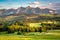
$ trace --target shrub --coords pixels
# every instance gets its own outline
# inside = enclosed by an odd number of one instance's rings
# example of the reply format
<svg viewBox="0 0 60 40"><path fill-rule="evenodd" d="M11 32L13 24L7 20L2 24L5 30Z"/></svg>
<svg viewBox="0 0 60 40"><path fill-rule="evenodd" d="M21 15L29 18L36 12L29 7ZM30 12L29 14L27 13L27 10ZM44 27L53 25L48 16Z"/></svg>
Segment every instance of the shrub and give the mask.
<svg viewBox="0 0 60 40"><path fill-rule="evenodd" d="M17 35L21 35L22 33L23 32L19 31L18 30Z"/></svg>

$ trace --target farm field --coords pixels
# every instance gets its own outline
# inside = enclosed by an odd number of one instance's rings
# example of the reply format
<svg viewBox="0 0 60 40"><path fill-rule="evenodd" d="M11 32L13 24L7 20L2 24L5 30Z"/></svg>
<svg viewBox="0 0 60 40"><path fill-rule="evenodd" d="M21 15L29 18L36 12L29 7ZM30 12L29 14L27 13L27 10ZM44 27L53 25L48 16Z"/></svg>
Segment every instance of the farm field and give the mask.
<svg viewBox="0 0 60 40"><path fill-rule="evenodd" d="M15 34L1 34L0 36L0 40L60 40L60 31L59 33L60 30L52 30L54 31L50 31L46 33L41 32L43 33L36 32L32 32L26 33L23 35L18 35L14 33Z"/></svg>

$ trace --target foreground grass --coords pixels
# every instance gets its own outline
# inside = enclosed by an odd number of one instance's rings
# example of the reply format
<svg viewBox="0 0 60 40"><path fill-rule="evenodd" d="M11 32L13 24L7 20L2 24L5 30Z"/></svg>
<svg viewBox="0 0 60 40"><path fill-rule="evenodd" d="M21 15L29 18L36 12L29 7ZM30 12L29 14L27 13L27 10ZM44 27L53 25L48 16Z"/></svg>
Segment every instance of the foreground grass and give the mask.
<svg viewBox="0 0 60 40"><path fill-rule="evenodd" d="M43 33L35 32L37 33L33 32L29 32L31 33L26 33L23 35L11 34L4 34L0 35L0 40L60 40L60 33L54 32L50 33L52 32L47 33Z"/></svg>

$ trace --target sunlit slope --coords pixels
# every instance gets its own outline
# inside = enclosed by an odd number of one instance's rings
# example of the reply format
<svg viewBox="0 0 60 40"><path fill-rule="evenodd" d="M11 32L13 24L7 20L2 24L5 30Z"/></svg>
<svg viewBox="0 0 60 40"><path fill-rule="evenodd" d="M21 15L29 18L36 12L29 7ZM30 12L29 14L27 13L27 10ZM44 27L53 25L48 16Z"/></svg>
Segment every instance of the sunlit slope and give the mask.
<svg viewBox="0 0 60 40"><path fill-rule="evenodd" d="M60 14L52 15L54 14L41 14L37 15L28 15L30 16L26 15L16 15L14 16L12 15L4 17L0 17L0 22L9 21L13 21L11 20L15 21L18 20L16 21L20 20L24 20L24 21L29 19L31 22L31 19L35 21L36 19L36 21L43 20L60 20Z"/></svg>
<svg viewBox="0 0 60 40"><path fill-rule="evenodd" d="M0 17L0 21L2 22L6 21L10 21L20 19L24 16L7 16L5 17Z"/></svg>

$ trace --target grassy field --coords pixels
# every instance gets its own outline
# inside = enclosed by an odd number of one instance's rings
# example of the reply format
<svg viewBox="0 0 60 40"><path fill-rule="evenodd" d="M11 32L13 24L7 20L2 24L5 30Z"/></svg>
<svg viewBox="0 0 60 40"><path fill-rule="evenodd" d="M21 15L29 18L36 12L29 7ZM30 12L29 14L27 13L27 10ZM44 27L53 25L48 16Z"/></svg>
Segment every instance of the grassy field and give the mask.
<svg viewBox="0 0 60 40"><path fill-rule="evenodd" d="M58 31L50 31L47 33L43 33L35 32L37 33L34 32L26 33L23 35L18 35L14 33L15 34L1 34L0 36L0 40L60 40L60 32Z"/></svg>

